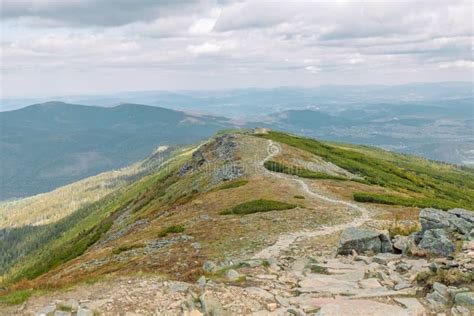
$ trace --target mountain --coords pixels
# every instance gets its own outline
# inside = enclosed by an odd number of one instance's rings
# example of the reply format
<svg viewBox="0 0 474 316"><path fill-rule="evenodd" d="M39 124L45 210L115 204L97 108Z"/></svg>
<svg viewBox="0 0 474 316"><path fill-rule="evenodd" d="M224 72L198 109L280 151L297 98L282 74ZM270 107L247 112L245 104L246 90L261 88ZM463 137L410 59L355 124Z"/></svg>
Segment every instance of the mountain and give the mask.
<svg viewBox="0 0 474 316"><path fill-rule="evenodd" d="M258 129L245 131L220 133L200 144L169 152L161 159L152 159L153 168L95 200L48 222L1 229L0 256L3 278L0 302L18 303L32 295L45 295L38 289L53 289L76 284L69 294L102 312L106 310L112 314L141 308L144 313L180 313L181 302L190 308L210 309L206 295L230 294L222 297L221 303L231 309L227 299L248 302L241 290L245 289L264 298L256 298L259 307L266 300L274 301L274 294L266 295L263 289L273 289L273 270L282 284L280 290L297 305L296 287L302 291L317 291L316 273L328 274L348 266L334 258L339 233L345 228L364 225L392 231L417 229L419 208L434 207L442 209L469 208L474 204L474 169L436 162L413 156L397 154L372 147L319 141L281 132ZM332 293L343 286L353 290L360 287L330 279L326 289ZM31 311L37 311L46 300L32 297L31 302L23 307ZM87 191L98 183L92 179L82 190ZM244 305L240 313L251 313L250 306ZM362 273L355 271L347 281ZM146 166L148 159L135 166ZM197 279L201 280L202 286L193 284ZM272 282L272 287L265 287L264 282ZM311 265L306 274L301 272ZM86 293L97 293L86 298Z"/></svg>
<svg viewBox="0 0 474 316"><path fill-rule="evenodd" d="M104 171L120 168L143 158L159 145L189 144L208 137L217 131L232 125L227 119L217 117L190 115L182 112L161 108L135 104L124 104L109 108L52 102L29 106L15 111L0 112L0 172L1 178L0 199L16 198L46 192L58 187Z"/></svg>

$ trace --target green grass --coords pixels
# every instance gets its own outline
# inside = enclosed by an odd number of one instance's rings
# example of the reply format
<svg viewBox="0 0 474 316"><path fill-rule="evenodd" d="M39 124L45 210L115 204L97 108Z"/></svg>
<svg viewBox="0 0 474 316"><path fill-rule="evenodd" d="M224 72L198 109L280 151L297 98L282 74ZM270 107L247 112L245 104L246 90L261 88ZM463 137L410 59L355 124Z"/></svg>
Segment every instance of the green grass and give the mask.
<svg viewBox="0 0 474 316"><path fill-rule="evenodd" d="M271 211L280 210L292 209L297 207L297 205L276 201L261 199L255 200L239 204L230 209L221 212L220 215L233 215L231 214L243 215L255 213L260 212L267 212Z"/></svg>
<svg viewBox="0 0 474 316"><path fill-rule="evenodd" d="M333 176L325 173L312 171L307 169L287 165L280 162L269 160L264 163L265 168L271 171L276 172L288 174L310 179L324 179L343 180L347 180L346 178L337 176Z"/></svg>
<svg viewBox="0 0 474 316"><path fill-rule="evenodd" d="M113 249L112 252L115 255L117 255L123 252L125 252L133 249L142 248L146 245L143 244L135 244L131 245L123 245Z"/></svg>
<svg viewBox="0 0 474 316"><path fill-rule="evenodd" d="M257 135L260 137L283 143L301 149L318 156L352 173L363 177L368 184L377 185L412 196L412 198L377 197L371 200L367 197L366 202L382 202L400 205L424 207L428 206L441 208L460 207L471 209L474 204L474 169L466 167L460 167L445 163L436 162L413 156L394 153L367 146L351 145L322 142L312 139L290 135L286 133L272 131L266 134Z"/></svg>
<svg viewBox="0 0 474 316"><path fill-rule="evenodd" d="M33 294L33 290L29 289L27 290L21 290L12 292L2 296L0 296L0 304L12 305L16 305L20 304L24 302Z"/></svg>
<svg viewBox="0 0 474 316"><path fill-rule="evenodd" d="M165 228L158 233L159 238L160 237L164 237L172 233L180 233L184 232L185 229L184 226L180 225L174 225Z"/></svg>
<svg viewBox="0 0 474 316"><path fill-rule="evenodd" d="M237 180L233 181L230 182L226 183L225 183L217 188L216 190L223 190L235 188L243 186L247 184L248 184L248 180Z"/></svg>

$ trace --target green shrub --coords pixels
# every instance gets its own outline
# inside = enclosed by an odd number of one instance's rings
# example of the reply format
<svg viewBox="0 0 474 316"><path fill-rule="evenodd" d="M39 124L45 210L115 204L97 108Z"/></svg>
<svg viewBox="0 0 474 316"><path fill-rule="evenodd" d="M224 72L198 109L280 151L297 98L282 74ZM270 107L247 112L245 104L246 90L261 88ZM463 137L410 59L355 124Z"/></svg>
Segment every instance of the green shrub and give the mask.
<svg viewBox="0 0 474 316"><path fill-rule="evenodd" d="M305 197L301 195L295 195L294 198L299 199L305 199Z"/></svg>
<svg viewBox="0 0 474 316"><path fill-rule="evenodd" d="M375 203L391 205L399 205L413 207L418 207L422 208L427 207L433 207L441 209L448 209L456 207L455 203L447 201L442 201L426 198L407 198L393 195L383 194L370 193L366 192L357 192L353 194L353 199L358 202Z"/></svg>
<svg viewBox="0 0 474 316"><path fill-rule="evenodd" d="M243 186L247 184L248 182L248 180L235 180L237 181L232 181L228 183L225 183L217 188L217 190L223 190L235 188Z"/></svg>
<svg viewBox="0 0 474 316"><path fill-rule="evenodd" d="M335 176L320 172L317 172L299 167L291 166L275 161L269 160L264 163L265 168L271 171L293 175L305 178L314 179L324 179L343 180L347 180L346 178Z"/></svg>
<svg viewBox="0 0 474 316"><path fill-rule="evenodd" d="M223 211L219 214L224 215L236 214L241 215L250 214L260 212L266 212L270 211L281 210L292 209L297 207L297 205L276 201L261 199L255 200L239 204L228 210Z"/></svg>
<svg viewBox="0 0 474 316"><path fill-rule="evenodd" d="M327 268L316 264L312 264L310 267L310 269L312 273L321 274L329 274L329 273Z"/></svg>
<svg viewBox="0 0 474 316"><path fill-rule="evenodd" d="M113 249L112 252L112 253L116 255L121 253L127 251L138 248L142 248L145 246L142 244L135 244L131 245L123 245Z"/></svg>
<svg viewBox="0 0 474 316"><path fill-rule="evenodd" d="M184 226L180 225L172 225L160 231L158 234L159 237L164 237L172 233L181 233L185 231Z"/></svg>

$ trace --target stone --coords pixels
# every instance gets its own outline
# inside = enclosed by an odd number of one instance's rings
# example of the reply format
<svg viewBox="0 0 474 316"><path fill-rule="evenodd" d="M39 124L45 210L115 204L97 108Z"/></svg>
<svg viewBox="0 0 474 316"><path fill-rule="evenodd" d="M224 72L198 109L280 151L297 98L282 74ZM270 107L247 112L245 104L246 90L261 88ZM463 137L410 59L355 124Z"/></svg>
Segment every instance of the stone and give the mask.
<svg viewBox="0 0 474 316"><path fill-rule="evenodd" d="M77 312L77 316L94 316L94 314L92 310L86 307L79 307Z"/></svg>
<svg viewBox="0 0 474 316"><path fill-rule="evenodd" d="M448 211L449 214L452 214L465 220L469 222L474 224L474 211L471 211L459 208L455 208Z"/></svg>
<svg viewBox="0 0 474 316"><path fill-rule="evenodd" d="M206 280L205 276L201 276L197 281L197 285L202 288L203 286L204 288L206 284Z"/></svg>
<svg viewBox="0 0 474 316"><path fill-rule="evenodd" d="M474 292L463 292L455 295L455 302L456 304L465 305L474 306Z"/></svg>
<svg viewBox="0 0 474 316"><path fill-rule="evenodd" d="M193 242L195 243L191 243L191 246L195 249L202 249L202 247L201 243L197 242Z"/></svg>
<svg viewBox="0 0 474 316"><path fill-rule="evenodd" d="M67 311L58 310L54 312L54 316L70 316L72 315L71 312Z"/></svg>
<svg viewBox="0 0 474 316"><path fill-rule="evenodd" d="M339 241L338 254L347 255L351 255L354 249L357 253L362 253L373 252L375 253L391 251L392 247L388 237L383 233L372 231L360 229L360 228L351 227L344 230Z"/></svg>
<svg viewBox="0 0 474 316"><path fill-rule="evenodd" d="M222 305L218 299L211 294L209 293L204 293L204 294L200 296L199 300L200 300L202 310L205 314L209 315L218 316L225 315L224 309L223 309Z"/></svg>
<svg viewBox="0 0 474 316"><path fill-rule="evenodd" d="M450 225L449 221L449 217L453 215L439 209L430 208L426 208L421 210L419 214L419 218L422 228L422 232L433 229L445 228L449 228Z"/></svg>
<svg viewBox="0 0 474 316"><path fill-rule="evenodd" d="M51 304L49 305L47 305L40 309L36 314L36 316L52 316L54 313L56 309L56 306Z"/></svg>
<svg viewBox="0 0 474 316"><path fill-rule="evenodd" d="M411 284L407 282L402 281L402 282L397 283L394 287L394 290L398 291L404 289L411 287Z"/></svg>
<svg viewBox="0 0 474 316"><path fill-rule="evenodd" d="M241 276L237 271L233 269L230 269L225 272L225 277L230 281L234 281L238 280Z"/></svg>
<svg viewBox="0 0 474 316"><path fill-rule="evenodd" d="M441 311L445 309L445 306L449 304L451 300L450 296L448 292L448 288L444 284L437 282L436 281L433 285L433 292L430 293L426 295L426 300L431 309L432 309L436 311Z"/></svg>
<svg viewBox="0 0 474 316"><path fill-rule="evenodd" d="M335 299L331 302L323 305L317 314L319 316L353 315L387 315L396 316L407 315L406 311L401 307L398 306L385 304L369 300L353 300L339 299Z"/></svg>
<svg viewBox="0 0 474 316"><path fill-rule="evenodd" d="M72 312L73 311L77 311L79 307L79 302L75 299L69 299L64 305L70 308Z"/></svg>
<svg viewBox="0 0 474 316"><path fill-rule="evenodd" d="M369 279L364 279L358 282L363 289L370 289L381 288L382 286L376 278L367 278Z"/></svg>
<svg viewBox="0 0 474 316"><path fill-rule="evenodd" d="M450 241L445 230L439 229L431 229L425 231L422 239L418 245L419 248L424 249L435 255L448 256L453 253L455 249L455 245Z"/></svg>
<svg viewBox="0 0 474 316"><path fill-rule="evenodd" d="M247 287L245 289L248 294L257 296L263 298L263 299L273 301L274 299L274 295L265 290L261 288L255 287Z"/></svg>
<svg viewBox="0 0 474 316"><path fill-rule="evenodd" d="M405 236L399 235L394 236L393 248L397 250L403 254L407 254L415 247L416 247L415 239L414 235Z"/></svg>
<svg viewBox="0 0 474 316"><path fill-rule="evenodd" d="M469 222L461 218L453 216L453 217L449 219L450 224L460 233L466 236L468 236L470 235L470 231L474 228L474 223Z"/></svg>
<svg viewBox="0 0 474 316"><path fill-rule="evenodd" d="M170 291L173 293L185 292L189 287L189 284L182 282L173 282L168 285Z"/></svg>
<svg viewBox="0 0 474 316"><path fill-rule="evenodd" d="M203 270L206 272L213 273L217 271L218 269L217 265L214 262L210 261L206 261L203 265Z"/></svg>
<svg viewBox="0 0 474 316"><path fill-rule="evenodd" d="M403 298L399 297L401 298L394 298L395 301L400 304L404 306L407 310L408 315L411 316L419 316L426 315L426 311L423 305L415 298Z"/></svg>
<svg viewBox="0 0 474 316"><path fill-rule="evenodd" d="M461 305L456 305L458 306L453 306L451 310L451 315L454 316L471 316L471 311L467 308Z"/></svg>
<svg viewBox="0 0 474 316"><path fill-rule="evenodd" d="M373 262L380 263L378 264L386 265L390 262L393 261L398 260L402 257L400 255L389 253L379 253L372 258Z"/></svg>

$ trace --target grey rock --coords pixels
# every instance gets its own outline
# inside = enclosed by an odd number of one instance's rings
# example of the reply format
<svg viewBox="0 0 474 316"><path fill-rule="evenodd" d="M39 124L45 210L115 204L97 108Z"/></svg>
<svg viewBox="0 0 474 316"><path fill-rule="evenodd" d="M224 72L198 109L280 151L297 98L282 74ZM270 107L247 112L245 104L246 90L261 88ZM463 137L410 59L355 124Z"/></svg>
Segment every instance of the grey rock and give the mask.
<svg viewBox="0 0 474 316"><path fill-rule="evenodd" d="M449 239L447 234L445 230L441 229L431 229L425 231L422 239L418 245L419 249L424 249L436 255L447 256L454 252L455 246Z"/></svg>
<svg viewBox="0 0 474 316"><path fill-rule="evenodd" d="M274 297L274 295L265 290L261 288L255 287L248 287L244 289L249 293L249 294L257 296L263 298L263 299L273 301Z"/></svg>
<svg viewBox="0 0 474 316"><path fill-rule="evenodd" d="M460 233L466 236L470 235L470 230L474 228L474 224L464 219L459 217L453 216L453 217L449 219L450 224Z"/></svg>
<svg viewBox="0 0 474 316"><path fill-rule="evenodd" d="M448 228L450 225L449 220L450 214L442 210L431 208L425 208L420 211L419 217L423 232L431 229Z"/></svg>
<svg viewBox="0 0 474 316"><path fill-rule="evenodd" d="M56 309L56 306L51 304L49 305L47 305L40 309L36 314L36 316L49 316L53 315Z"/></svg>
<svg viewBox="0 0 474 316"><path fill-rule="evenodd" d="M200 214L200 219L203 220L207 221L208 219L209 221L209 215L207 214L202 214L201 216Z"/></svg>
<svg viewBox="0 0 474 316"><path fill-rule="evenodd" d="M197 242L193 242L195 243L191 243L191 246L195 249L202 249L202 247L201 243Z"/></svg>
<svg viewBox="0 0 474 316"><path fill-rule="evenodd" d="M73 311L77 311L79 307L79 302L75 299L69 299L64 305L68 307Z"/></svg>
<svg viewBox="0 0 474 316"><path fill-rule="evenodd" d="M469 222L474 224L474 211L471 211L459 208L455 208L448 211L448 213L455 215Z"/></svg>
<svg viewBox="0 0 474 316"><path fill-rule="evenodd" d="M383 233L351 227L344 230L339 241L338 254L347 255L352 254L353 249L358 253L362 253L370 251L377 253L387 251L391 251L392 247L388 237Z"/></svg>
<svg viewBox="0 0 474 316"><path fill-rule="evenodd" d="M455 300L456 304L472 306L474 306L474 292L462 292L464 293L459 293L455 295Z"/></svg>
<svg viewBox="0 0 474 316"><path fill-rule="evenodd" d="M461 305L456 305L458 306L453 306L451 310L451 315L454 316L471 316L471 311L467 308Z"/></svg>
<svg viewBox="0 0 474 316"><path fill-rule="evenodd" d="M230 269L225 272L225 277L230 281L234 281L238 280L241 276L237 271L233 269Z"/></svg>
<svg viewBox="0 0 474 316"><path fill-rule="evenodd" d="M401 281L403 282L398 283L394 286L394 290L398 291L403 289L411 287L411 284L407 282Z"/></svg>
<svg viewBox="0 0 474 316"><path fill-rule="evenodd" d="M169 284L169 290L173 293L184 292L189 288L189 284L182 282L173 282Z"/></svg>
<svg viewBox="0 0 474 316"><path fill-rule="evenodd" d="M71 312L67 311L64 311L58 310L54 312L54 316L70 316L72 315Z"/></svg>
<svg viewBox="0 0 474 316"><path fill-rule="evenodd" d="M398 235L394 237L393 246L394 249L399 250L402 254L406 254L410 252L410 250L416 247L415 238L414 234L407 236Z"/></svg>
<svg viewBox="0 0 474 316"><path fill-rule="evenodd" d="M202 310L206 315L210 315L217 316L225 315L225 313L222 305L217 298L213 296L209 293L204 293L199 299L201 304Z"/></svg>
<svg viewBox="0 0 474 316"><path fill-rule="evenodd" d="M207 281L206 280L205 276L201 276L197 281L197 285L202 288L203 287L205 287Z"/></svg>
<svg viewBox="0 0 474 316"><path fill-rule="evenodd" d="M394 254L390 253L378 253L380 254L376 254L373 258L373 262L375 262L383 265L387 265L388 263L392 261L399 260L401 257L401 255Z"/></svg>
<svg viewBox="0 0 474 316"><path fill-rule="evenodd" d="M94 316L94 315L93 311L86 307L79 307L78 311L77 312L77 316Z"/></svg>
<svg viewBox="0 0 474 316"><path fill-rule="evenodd" d="M218 269L215 263L211 261L206 261L203 265L203 270L207 272L212 273L216 272Z"/></svg>

